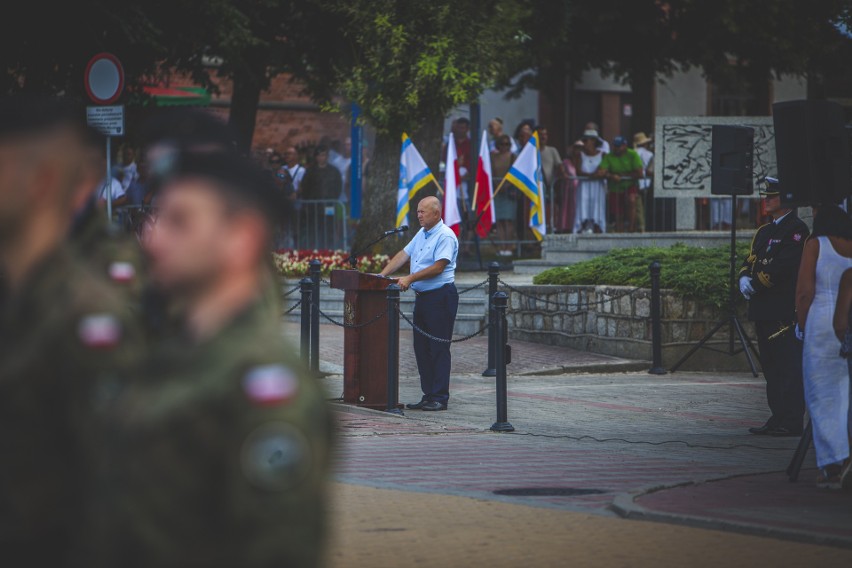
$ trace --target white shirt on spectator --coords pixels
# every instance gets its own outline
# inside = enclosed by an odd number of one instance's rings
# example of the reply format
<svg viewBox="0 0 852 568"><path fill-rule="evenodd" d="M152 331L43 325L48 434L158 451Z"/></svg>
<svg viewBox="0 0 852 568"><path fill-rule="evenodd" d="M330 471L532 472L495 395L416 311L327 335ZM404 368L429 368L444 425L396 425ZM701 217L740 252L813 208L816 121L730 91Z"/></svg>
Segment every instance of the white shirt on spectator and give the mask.
<svg viewBox="0 0 852 568"><path fill-rule="evenodd" d="M295 166L291 167L286 165L282 166L282 169L286 170L290 175L293 182L293 187L295 191L299 190L301 182L306 172L306 168L300 164L296 164Z"/></svg>
<svg viewBox="0 0 852 568"><path fill-rule="evenodd" d="M118 180L112 177L110 179L110 191L113 201L125 195L126 190ZM98 196L102 200L107 200L107 183L103 179L99 184Z"/></svg>
<svg viewBox="0 0 852 568"><path fill-rule="evenodd" d="M647 175L647 169L654 156L653 152L644 147L639 147L635 150L642 160L643 166L643 178L639 180L639 189L647 189L651 184L651 179Z"/></svg>

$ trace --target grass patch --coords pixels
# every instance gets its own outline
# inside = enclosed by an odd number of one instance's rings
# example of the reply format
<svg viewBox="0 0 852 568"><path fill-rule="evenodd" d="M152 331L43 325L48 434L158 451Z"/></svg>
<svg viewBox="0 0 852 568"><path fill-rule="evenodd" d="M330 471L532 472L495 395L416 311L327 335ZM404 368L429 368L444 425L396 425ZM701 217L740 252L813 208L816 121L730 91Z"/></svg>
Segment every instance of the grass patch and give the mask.
<svg viewBox="0 0 852 568"><path fill-rule="evenodd" d="M713 248L688 247L682 244L676 244L669 248L653 247L641 247L622 249L614 249L602 256L568 266L549 269L534 277L534 283L544 285L613 285L650 287L649 265L655 260L661 262L661 287L673 290L685 297L698 300L703 303L717 307L726 305L728 297L728 287L730 248L726 246ZM738 247L738 263L748 255L748 245L743 244Z"/></svg>

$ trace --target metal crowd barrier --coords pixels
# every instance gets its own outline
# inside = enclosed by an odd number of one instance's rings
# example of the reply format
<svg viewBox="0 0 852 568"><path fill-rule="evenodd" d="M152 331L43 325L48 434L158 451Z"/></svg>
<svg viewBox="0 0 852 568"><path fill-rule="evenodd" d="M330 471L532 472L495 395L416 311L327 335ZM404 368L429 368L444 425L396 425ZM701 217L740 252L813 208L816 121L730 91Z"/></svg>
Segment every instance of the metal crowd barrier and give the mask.
<svg viewBox="0 0 852 568"><path fill-rule="evenodd" d="M304 250L348 250L347 213L344 203L337 200L297 200L289 230L289 237L293 243L292 248Z"/></svg>

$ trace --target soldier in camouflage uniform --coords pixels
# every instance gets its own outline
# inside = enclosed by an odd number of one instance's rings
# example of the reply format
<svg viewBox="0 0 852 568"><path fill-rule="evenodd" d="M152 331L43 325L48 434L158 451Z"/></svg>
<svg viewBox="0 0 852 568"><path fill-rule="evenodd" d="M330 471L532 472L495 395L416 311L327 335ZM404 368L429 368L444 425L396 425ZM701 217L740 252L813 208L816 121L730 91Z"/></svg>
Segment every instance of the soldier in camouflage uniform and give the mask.
<svg viewBox="0 0 852 568"><path fill-rule="evenodd" d="M121 299L104 279L89 271L64 242L74 211L97 181L98 173L85 153L87 130L78 121L84 112L55 100L9 98L0 100L0 262L4 283L0 296L0 512L0 555L7 566L61 566L86 565L86 533L92 526L91 507L102 442L93 409L103 385L124 377L136 366L140 353L135 326L128 318Z"/></svg>
<svg viewBox="0 0 852 568"><path fill-rule="evenodd" d="M319 386L310 379L282 339L280 315L264 301L269 283L266 259L271 236L269 211L276 211L267 177L242 160L227 154L183 155L159 192L157 221L148 243L152 281L183 307L181 331L154 347L145 379L129 385L118 398L112 418L114 531L107 540L114 566L203 566L207 567L314 566L320 562L325 527L326 497L332 434L330 414Z"/></svg>

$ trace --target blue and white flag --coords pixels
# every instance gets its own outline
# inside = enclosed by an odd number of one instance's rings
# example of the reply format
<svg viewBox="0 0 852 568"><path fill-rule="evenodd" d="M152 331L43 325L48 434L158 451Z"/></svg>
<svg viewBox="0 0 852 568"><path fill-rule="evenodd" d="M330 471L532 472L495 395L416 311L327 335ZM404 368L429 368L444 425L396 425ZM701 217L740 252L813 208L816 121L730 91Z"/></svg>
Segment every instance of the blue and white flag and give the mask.
<svg viewBox="0 0 852 568"><path fill-rule="evenodd" d="M402 145L400 161L400 170L397 196L396 219L396 228L405 224L410 207L410 201L419 190L432 181L437 185L437 181L422 157L413 144L407 134L402 133Z"/></svg>
<svg viewBox="0 0 852 568"><path fill-rule="evenodd" d="M537 131L523 148L507 174L505 178L506 182L514 186L530 200L531 204L529 225L537 239L541 240L546 233L545 202L540 172L540 156L538 146L539 145Z"/></svg>

